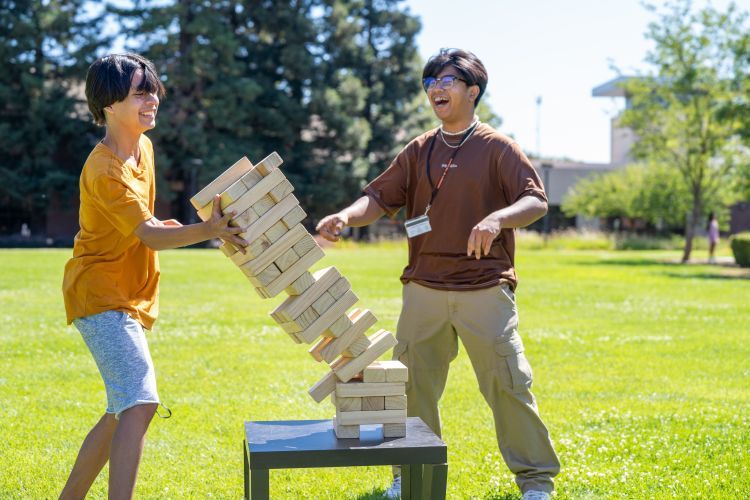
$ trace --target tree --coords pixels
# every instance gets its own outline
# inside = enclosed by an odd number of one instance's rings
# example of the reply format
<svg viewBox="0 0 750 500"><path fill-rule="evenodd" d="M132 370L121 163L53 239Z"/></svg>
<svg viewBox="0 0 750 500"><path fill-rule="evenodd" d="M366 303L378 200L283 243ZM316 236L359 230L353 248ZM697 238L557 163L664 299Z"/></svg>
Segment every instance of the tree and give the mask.
<svg viewBox="0 0 750 500"><path fill-rule="evenodd" d="M27 0L13 1L1 0L0 5L0 57L4 63L0 76L0 201L4 213L11 215L14 220L0 222L5 231L15 231L25 221L35 233L43 233L46 224L45 216L51 197L72 198L77 189L78 173L95 141L93 124L88 118L83 92L83 79L97 49L108 41L100 33L101 15L89 15L83 0Z"/></svg>
<svg viewBox="0 0 750 500"><path fill-rule="evenodd" d="M732 87L729 69L735 65L733 52L729 48L731 40L743 33L746 16L731 5L724 14L711 7L693 13L690 0L679 0L667 4L658 21L650 24L646 36L655 42L655 47L645 58L654 68L654 73L633 79L625 84L632 105L623 112L621 123L634 131L639 138L632 151L637 158L667 166L680 178L689 194L690 206L684 226L685 240L682 261L689 261L696 228L702 219L707 206L733 202L730 187L737 172L736 158L731 152L739 127L739 121L722 113L728 103L738 94Z"/></svg>

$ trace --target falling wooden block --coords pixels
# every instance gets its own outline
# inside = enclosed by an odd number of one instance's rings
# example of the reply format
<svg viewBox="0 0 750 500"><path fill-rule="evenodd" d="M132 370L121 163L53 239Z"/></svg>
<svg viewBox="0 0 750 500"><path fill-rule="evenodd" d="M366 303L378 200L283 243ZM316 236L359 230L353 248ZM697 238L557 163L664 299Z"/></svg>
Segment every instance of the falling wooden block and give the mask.
<svg viewBox="0 0 750 500"><path fill-rule="evenodd" d="M294 251L299 255L303 255L309 251L317 245L313 237L308 233L308 235L300 240L299 242L294 245Z"/></svg>
<svg viewBox="0 0 750 500"><path fill-rule="evenodd" d="M333 419L333 426L335 434L338 439L359 439L360 435L360 429L359 425L343 425L339 423L335 416Z"/></svg>
<svg viewBox="0 0 750 500"><path fill-rule="evenodd" d="M356 295L350 290L343 295L337 302L326 311L311 325L303 331L298 333L298 337L304 342L311 343L320 335L337 319L356 303L358 299Z"/></svg>
<svg viewBox="0 0 750 500"><path fill-rule="evenodd" d="M294 191L292 184L286 179L281 182L269 192L269 196L276 202L280 201L282 199Z"/></svg>
<svg viewBox="0 0 750 500"><path fill-rule="evenodd" d="M308 390L309 395L318 403L322 402L328 395L335 391L338 379L332 371L329 372Z"/></svg>
<svg viewBox="0 0 750 500"><path fill-rule="evenodd" d="M331 401L336 409L343 412L352 411L362 411L363 398L359 397L337 397L334 392L331 395Z"/></svg>
<svg viewBox="0 0 750 500"><path fill-rule="evenodd" d="M278 184L284 180L282 172L277 170L265 177L250 188L242 181L253 172L248 173L241 179L237 181L221 193L221 207L222 213L234 212L236 216L253 206L265 196ZM213 208L213 202L198 210L199 217L203 220L208 220L211 216Z"/></svg>
<svg viewBox="0 0 750 500"><path fill-rule="evenodd" d="M385 369L386 379L387 382L408 382L408 369L404 364L397 360L389 360L387 361L380 361L380 365Z"/></svg>
<svg viewBox="0 0 750 500"><path fill-rule="evenodd" d="M362 335L357 337L341 354L342 356L350 358L354 358L358 356L364 352L370 347L371 343L370 339L366 335Z"/></svg>
<svg viewBox="0 0 750 500"><path fill-rule="evenodd" d="M392 409L407 409L407 395L394 395L392 396L385 396L385 410Z"/></svg>
<svg viewBox="0 0 750 500"><path fill-rule="evenodd" d="M357 309L349 313L349 318L353 326L321 350L321 355L326 362L331 363L339 356L353 343L360 337L365 335L366 331L378 321L373 314L367 309L361 310Z"/></svg>
<svg viewBox="0 0 750 500"><path fill-rule="evenodd" d="M348 315L342 315L339 319L334 322L323 334L327 337L339 337L349 329L353 326L353 324Z"/></svg>
<svg viewBox="0 0 750 500"><path fill-rule="evenodd" d="M248 208L247 210L231 219L229 224L235 227L240 227L244 229L248 227L260 217L252 208Z"/></svg>
<svg viewBox="0 0 750 500"><path fill-rule="evenodd" d="M298 224L286 232L283 237L272 243L269 242L269 246L265 248L263 252L255 257L246 259L241 257L231 259L242 268L244 272L251 274L256 274L279 258L285 252L308 233L304 227ZM264 235L259 238L263 239Z"/></svg>
<svg viewBox="0 0 750 500"><path fill-rule="evenodd" d="M248 189L252 188L262 180L263 180L264 176L256 167L249 172L244 175L239 179L245 186Z"/></svg>
<svg viewBox="0 0 750 500"><path fill-rule="evenodd" d="M315 322L320 317L311 307L302 312L295 320L287 322L280 322L279 325L282 329L288 333L292 333L297 334ZM299 335L297 335L298 339Z"/></svg>
<svg viewBox="0 0 750 500"><path fill-rule="evenodd" d="M273 152L256 165L256 169L264 176L269 175L269 173L280 166L283 162L282 158L275 152Z"/></svg>
<svg viewBox="0 0 750 500"><path fill-rule="evenodd" d="M236 247L233 245L227 242L222 241L222 243L219 248L226 256L231 258L238 253L239 253Z"/></svg>
<svg viewBox="0 0 750 500"><path fill-rule="evenodd" d="M340 382L336 385L335 392L337 398L355 397L388 396L402 396L405 392L405 383L382 383L350 382L345 383Z"/></svg>
<svg viewBox="0 0 750 500"><path fill-rule="evenodd" d="M286 225L280 220L274 224L265 232L265 236L271 241L273 242L282 237L286 233L288 229Z"/></svg>
<svg viewBox="0 0 750 500"><path fill-rule="evenodd" d="M369 349L356 358L341 358L343 361L334 368L334 372L342 382L346 382L366 367L389 349L395 346L397 342L391 333L385 330L380 330L370 338L372 344ZM300 338L304 341L306 339Z"/></svg>
<svg viewBox="0 0 750 500"><path fill-rule="evenodd" d="M256 287L265 288L281 275L281 271L272 263L256 275L248 274L245 269L241 268L251 283Z"/></svg>
<svg viewBox="0 0 750 500"><path fill-rule="evenodd" d="M380 361L376 361L367 366L363 371L363 380L367 383L386 382L386 372L385 368Z"/></svg>
<svg viewBox="0 0 750 500"><path fill-rule="evenodd" d="M305 272L298 278L287 287L284 290L288 295L293 296L301 295L307 289L314 284L314 280L313 275L309 272Z"/></svg>
<svg viewBox="0 0 750 500"><path fill-rule="evenodd" d="M240 234L241 237L248 241L251 241L263 234L273 225L279 221L284 215L298 205L298 201L294 195L290 194L247 228L246 232Z"/></svg>
<svg viewBox="0 0 750 500"><path fill-rule="evenodd" d="M361 411L341 412L337 411L336 416L338 424L343 425L383 424L398 423L405 423L406 419L406 410L383 410L379 411Z"/></svg>
<svg viewBox="0 0 750 500"><path fill-rule="evenodd" d="M294 263L275 280L265 288L272 298L291 285L311 267L325 256L323 251L318 247L314 248Z"/></svg>
<svg viewBox="0 0 750 500"><path fill-rule="evenodd" d="M266 236L262 236L248 243L250 244L245 248L245 253L237 252L231 255L232 261L239 266L249 261L257 258L271 246L271 242L264 237Z"/></svg>
<svg viewBox="0 0 750 500"><path fill-rule="evenodd" d="M288 213L283 216L282 221L288 228L302 221L306 218L307 214L301 206L297 205Z"/></svg>
<svg viewBox="0 0 750 500"><path fill-rule="evenodd" d="M321 314L328 310L336 301L332 295L326 291L314 302L311 307L319 314Z"/></svg>
<svg viewBox="0 0 750 500"><path fill-rule="evenodd" d="M214 196L222 192L248 172L253 169L253 164L244 156L191 198L190 201L194 208L198 210L213 202Z"/></svg>
<svg viewBox="0 0 750 500"><path fill-rule="evenodd" d="M277 203L268 193L250 207L257 215L261 216L273 207Z"/></svg>
<svg viewBox="0 0 750 500"><path fill-rule="evenodd" d="M301 258L295 252L293 248L289 248L273 262L283 273L287 270L296 262Z"/></svg>
<svg viewBox="0 0 750 500"><path fill-rule="evenodd" d="M314 303L322 294L340 278L340 273L335 267L331 266L320 270L313 274L313 284L306 289L301 294L294 296L290 296L274 309L272 315L279 317L282 321L291 321Z"/></svg>
<svg viewBox="0 0 750 500"><path fill-rule="evenodd" d="M385 410L385 396L369 396L362 398L362 411L380 411Z"/></svg>
<svg viewBox="0 0 750 500"><path fill-rule="evenodd" d="M383 437L387 438L406 437L406 423L384 423L383 426Z"/></svg>
<svg viewBox="0 0 750 500"><path fill-rule="evenodd" d="M341 277L331 288L327 291L337 300L347 291L351 289L351 285L345 277Z"/></svg>
<svg viewBox="0 0 750 500"><path fill-rule="evenodd" d="M326 347L326 346L335 339L332 337L322 337L315 345L308 350L308 351L315 360L319 362L324 361L321 353L322 349Z"/></svg>

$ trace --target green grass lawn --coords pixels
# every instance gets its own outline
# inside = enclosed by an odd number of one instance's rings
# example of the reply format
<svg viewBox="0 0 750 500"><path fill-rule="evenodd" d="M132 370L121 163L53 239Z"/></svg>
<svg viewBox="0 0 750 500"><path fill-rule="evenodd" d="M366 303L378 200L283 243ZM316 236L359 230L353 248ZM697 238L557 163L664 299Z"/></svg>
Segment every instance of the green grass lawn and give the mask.
<svg viewBox="0 0 750 500"><path fill-rule="evenodd" d="M680 252L629 252L525 250L519 254L521 332L535 375L534 391L564 467L556 482L558 498L750 498L750 271L727 267L671 264ZM279 330L267 314L281 299L260 300L238 270L217 250L162 251L161 318L149 337L162 399L175 413L170 420L155 419L149 432L137 489L138 498L239 498L242 494L242 434L244 420L331 418L333 408L328 401L318 405L305 392L327 370ZM105 395L96 367L74 327L66 327L60 285L69 250L31 251L0 251L0 303L2 368L0 383L0 498L53 498L60 492L83 438L105 407ZM452 498L516 498L520 497L498 451L490 413L478 390L464 351L453 364L441 408L449 459L448 495ZM317 266L336 265L350 280L357 295L380 319L378 326L394 331L400 306L399 274L406 258L404 245L390 245L328 250L326 259ZM391 480L387 467L271 471L272 498L378 498ZM106 496L106 477L103 473L92 489L92 499Z"/></svg>

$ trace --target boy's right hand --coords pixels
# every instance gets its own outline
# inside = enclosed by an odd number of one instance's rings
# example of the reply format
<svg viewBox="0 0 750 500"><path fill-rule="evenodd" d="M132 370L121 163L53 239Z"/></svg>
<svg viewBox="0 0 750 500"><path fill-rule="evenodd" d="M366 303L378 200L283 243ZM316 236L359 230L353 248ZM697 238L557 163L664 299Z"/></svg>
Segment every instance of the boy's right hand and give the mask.
<svg viewBox="0 0 750 500"><path fill-rule="evenodd" d="M250 244L246 240L237 235L246 231L247 228L233 226L229 225L230 220L237 214L233 211L225 214L221 213L221 199L220 195L215 195L213 202L213 207L210 219L206 222L213 237L218 238L237 246L240 251L245 253L245 248Z"/></svg>
<svg viewBox="0 0 750 500"><path fill-rule="evenodd" d="M334 242L339 240L341 232L348 222L348 218L344 213L341 212L323 217L316 227L316 229L321 236L327 240Z"/></svg>

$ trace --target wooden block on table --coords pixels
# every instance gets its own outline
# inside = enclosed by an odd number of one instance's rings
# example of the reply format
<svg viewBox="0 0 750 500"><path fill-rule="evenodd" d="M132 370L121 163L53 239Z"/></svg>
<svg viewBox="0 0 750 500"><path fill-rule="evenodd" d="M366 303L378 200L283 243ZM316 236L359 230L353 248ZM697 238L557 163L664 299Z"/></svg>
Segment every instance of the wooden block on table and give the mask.
<svg viewBox="0 0 750 500"><path fill-rule="evenodd" d="M300 256L297 255L293 248L289 248L273 262L280 269L282 273L289 269L292 265L300 259Z"/></svg>
<svg viewBox="0 0 750 500"><path fill-rule="evenodd" d="M288 179L285 179L281 182L269 192L269 196L276 202L280 201L282 199L289 194L293 192L294 188Z"/></svg>
<svg viewBox="0 0 750 500"><path fill-rule="evenodd" d="M362 407L362 411L380 411L385 410L385 396L369 396L367 397L363 397L361 405Z"/></svg>
<svg viewBox="0 0 750 500"><path fill-rule="evenodd" d="M299 242L295 244L293 248L298 255L303 255L316 246L317 244L312 236L308 234L308 235L300 240Z"/></svg>
<svg viewBox="0 0 750 500"><path fill-rule="evenodd" d="M386 373L385 368L380 361L375 361L366 367L363 371L363 378L364 382L369 383L382 382L386 382Z"/></svg>
<svg viewBox="0 0 750 500"><path fill-rule="evenodd" d="M301 206L298 205L295 207L282 217L282 221L288 228L302 221L306 218L307 214ZM288 196L293 196L292 194Z"/></svg>
<svg viewBox="0 0 750 500"><path fill-rule="evenodd" d="M266 288L269 294L273 297L277 295L291 285L301 276L308 272L307 270L324 257L324 252L318 246L299 259L270 284Z"/></svg>
<svg viewBox="0 0 750 500"><path fill-rule="evenodd" d="M370 347L371 343L370 339L366 335L362 334L362 335L356 338L341 354L342 356L350 358L354 358L358 356L364 352Z"/></svg>
<svg viewBox="0 0 750 500"><path fill-rule="evenodd" d="M275 169L277 169L283 162L282 158L275 152L273 152L256 165L256 169L263 175L266 176Z"/></svg>
<svg viewBox="0 0 750 500"><path fill-rule="evenodd" d="M342 425L338 423L336 418L334 416L333 421L333 426L335 434L338 439L360 439L360 429L359 425Z"/></svg>
<svg viewBox="0 0 750 500"><path fill-rule="evenodd" d="M315 300L311 306L318 314L321 314L328 310L336 301L332 295L326 291L324 291L319 298Z"/></svg>
<svg viewBox="0 0 750 500"><path fill-rule="evenodd" d="M317 402L319 403L325 399L330 394L335 391L338 379L332 371L331 371L313 385L308 391L309 395Z"/></svg>
<svg viewBox="0 0 750 500"><path fill-rule="evenodd" d="M314 284L314 280L313 275L309 272L305 272L298 278L283 290L289 295L292 296L296 296L300 295L311 286Z"/></svg>
<svg viewBox="0 0 750 500"><path fill-rule="evenodd" d="M337 397L334 392L331 395L331 400L335 408L339 411L345 412L352 411L362 411L363 398L357 397Z"/></svg>
<svg viewBox="0 0 750 500"><path fill-rule="evenodd" d="M305 342L310 343L316 339L321 334L326 331L328 327L357 302L357 296L350 290L333 305L327 310L311 325L303 331L298 333L298 337Z"/></svg>
<svg viewBox="0 0 750 500"><path fill-rule="evenodd" d="M248 227L246 232L240 234L240 236L248 241L252 241L260 236L276 223L299 203L294 195L290 194L267 212L256 221Z"/></svg>
<svg viewBox="0 0 750 500"><path fill-rule="evenodd" d="M267 194L251 206L252 210L260 216L261 216L273 207L277 202Z"/></svg>
<svg viewBox="0 0 750 500"><path fill-rule="evenodd" d="M394 395L392 396L385 396L385 409L407 409L407 395Z"/></svg>
<svg viewBox="0 0 750 500"><path fill-rule="evenodd" d="M406 417L406 410L382 410L380 411L365 411L337 412L336 416L337 422L342 425L386 424L395 423L405 423Z"/></svg>
<svg viewBox="0 0 750 500"><path fill-rule="evenodd" d="M274 310L272 314L285 321L291 321L307 308L311 306L328 288L340 278L340 273L335 267L331 266L320 270L312 275L313 281L312 285L307 288L299 295L291 296L286 299Z"/></svg>
<svg viewBox="0 0 750 500"><path fill-rule="evenodd" d="M406 423L387 423L383 425L383 437L385 438L406 437Z"/></svg>
<svg viewBox="0 0 750 500"><path fill-rule="evenodd" d="M269 242L269 246L260 254L248 259L238 258L232 260L242 267L244 272L251 274L256 274L279 258L282 254L290 249L296 241L308 234L305 228L301 225L296 225L285 233L283 237L272 243ZM260 239L265 239L265 236L261 236Z"/></svg>
<svg viewBox="0 0 750 500"><path fill-rule="evenodd" d="M405 383L382 383L350 382L345 383L340 382L336 386L335 394L337 398L353 397L390 396L403 396L405 392Z"/></svg>
<svg viewBox="0 0 750 500"><path fill-rule="evenodd" d="M231 166L210 183L202 189L189 200L196 210L199 210L213 201L214 196L222 192L248 172L254 168L252 164L245 156Z"/></svg>
<svg viewBox="0 0 750 500"><path fill-rule="evenodd" d="M245 268L240 268L250 281L255 287L262 287L267 289L267 286L281 275L281 271L272 263L256 275L249 274Z"/></svg>
<svg viewBox="0 0 750 500"><path fill-rule="evenodd" d="M328 328L324 334L327 337L339 337L354 325L347 314L343 315L330 326Z"/></svg>
<svg viewBox="0 0 750 500"><path fill-rule="evenodd" d="M357 309L349 313L348 317L352 324L350 328L340 336L321 350L321 355L326 362L331 363L361 336L365 335L366 331L378 321L373 314L367 309L362 310Z"/></svg>
<svg viewBox="0 0 750 500"><path fill-rule="evenodd" d="M408 369L404 364L397 360L390 360L388 361L381 361L380 364L384 367L386 375L386 382L408 382Z"/></svg>
<svg viewBox="0 0 750 500"><path fill-rule="evenodd" d="M366 367L389 349L395 346L397 342L394 336L389 332L385 330L380 330L370 338L372 344L368 350L355 358L341 358L343 361L334 368L334 372L342 382L346 382ZM306 339L300 338L304 341Z"/></svg>

